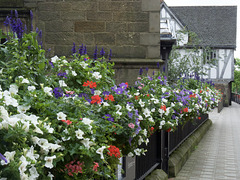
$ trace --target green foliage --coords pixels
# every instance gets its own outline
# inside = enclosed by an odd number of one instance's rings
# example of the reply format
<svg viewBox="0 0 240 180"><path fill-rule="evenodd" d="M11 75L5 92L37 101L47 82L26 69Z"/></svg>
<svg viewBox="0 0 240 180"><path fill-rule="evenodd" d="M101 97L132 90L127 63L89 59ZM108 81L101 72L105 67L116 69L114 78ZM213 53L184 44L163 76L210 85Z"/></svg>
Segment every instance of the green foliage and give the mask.
<svg viewBox="0 0 240 180"><path fill-rule="evenodd" d="M183 36L179 38L177 44L173 45L170 56L168 62L168 79L171 83L175 83L177 79L183 76L188 75L195 73L196 73L201 76L201 75L205 75L206 71L207 70L211 67L214 67L216 62L216 58L211 55L214 54L214 50L213 50L208 47L201 47L201 43L197 36L194 32L184 30L178 32L183 35ZM188 43L185 45L180 45L183 40L183 37L186 33L188 36Z"/></svg>
<svg viewBox="0 0 240 180"><path fill-rule="evenodd" d="M234 82L232 84L232 92L237 93L239 94L240 92L240 59L238 58L234 59L236 60L235 64L234 77Z"/></svg>

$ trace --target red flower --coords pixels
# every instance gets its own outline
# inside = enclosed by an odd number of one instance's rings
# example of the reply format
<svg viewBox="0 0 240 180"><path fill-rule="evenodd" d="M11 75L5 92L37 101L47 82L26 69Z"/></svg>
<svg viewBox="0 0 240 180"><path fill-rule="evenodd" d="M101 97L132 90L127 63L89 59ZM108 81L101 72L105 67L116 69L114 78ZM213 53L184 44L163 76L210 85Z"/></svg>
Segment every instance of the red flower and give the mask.
<svg viewBox="0 0 240 180"><path fill-rule="evenodd" d="M111 145L110 146L108 149L109 150L108 155L113 156L113 154L116 158L120 158L121 156L121 152L120 154L119 148L115 147L117 146Z"/></svg>
<svg viewBox="0 0 240 180"><path fill-rule="evenodd" d="M198 117L199 120L201 120L201 117Z"/></svg>
<svg viewBox="0 0 240 180"><path fill-rule="evenodd" d="M128 89L128 82L125 83L127 86Z"/></svg>
<svg viewBox="0 0 240 180"><path fill-rule="evenodd" d="M63 122L67 123L67 125L73 124L72 123L72 121L68 120L60 120Z"/></svg>
<svg viewBox="0 0 240 180"><path fill-rule="evenodd" d="M115 101L113 95L106 95L105 100Z"/></svg>
<svg viewBox="0 0 240 180"><path fill-rule="evenodd" d="M93 171L96 171L97 173L97 169L99 166L97 162L94 162L95 165L93 167Z"/></svg>
<svg viewBox="0 0 240 180"><path fill-rule="evenodd" d="M186 112L184 113L188 112L188 108L187 107L183 109L183 112Z"/></svg>
<svg viewBox="0 0 240 180"><path fill-rule="evenodd" d="M139 98L139 96L135 96L135 99L138 100Z"/></svg>
<svg viewBox="0 0 240 180"><path fill-rule="evenodd" d="M80 161L77 161L77 163L78 164L74 164L76 161L75 159L74 161L72 161L69 163L65 165L65 171L67 171L69 176L73 176L73 173L78 174L78 173L82 173L82 167L84 163L82 162L81 164Z"/></svg>
<svg viewBox="0 0 240 180"><path fill-rule="evenodd" d="M166 132L170 132L171 130L171 129L170 127L167 131L166 129Z"/></svg>
<svg viewBox="0 0 240 180"><path fill-rule="evenodd" d="M154 127L151 127L150 130L153 131L154 129Z"/></svg>
<svg viewBox="0 0 240 180"><path fill-rule="evenodd" d="M84 87L89 86L91 88L96 88L97 86L96 82L89 81L91 82L88 81L86 82L84 82L83 86L86 86Z"/></svg>
<svg viewBox="0 0 240 180"><path fill-rule="evenodd" d="M95 95L90 98L92 99L91 104L97 103L98 104L102 103L101 102L101 97L99 95Z"/></svg>
<svg viewBox="0 0 240 180"><path fill-rule="evenodd" d="M159 108L161 109L165 111L166 111L166 105L163 105Z"/></svg>
<svg viewBox="0 0 240 180"><path fill-rule="evenodd" d="M200 90L200 94L201 93L204 91Z"/></svg>
<svg viewBox="0 0 240 180"><path fill-rule="evenodd" d="M189 95L189 98L193 98L191 97L196 98L196 94L191 95L193 94Z"/></svg>

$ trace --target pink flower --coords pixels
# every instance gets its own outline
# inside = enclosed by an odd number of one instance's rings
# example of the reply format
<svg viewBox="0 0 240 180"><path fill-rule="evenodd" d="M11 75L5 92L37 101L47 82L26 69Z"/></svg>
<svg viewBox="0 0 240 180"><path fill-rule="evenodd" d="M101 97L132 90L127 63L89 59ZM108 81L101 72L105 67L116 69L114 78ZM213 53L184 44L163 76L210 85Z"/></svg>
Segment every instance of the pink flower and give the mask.
<svg viewBox="0 0 240 180"><path fill-rule="evenodd" d="M96 171L97 173L97 169L99 166L97 162L94 162L95 165L93 167L93 171Z"/></svg>
<svg viewBox="0 0 240 180"><path fill-rule="evenodd" d="M142 89L142 87L140 86L137 88Z"/></svg>
<svg viewBox="0 0 240 180"><path fill-rule="evenodd" d="M133 129L135 126L133 123L129 123L128 126L129 127Z"/></svg>
<svg viewBox="0 0 240 180"><path fill-rule="evenodd" d="M141 77L136 78L140 80L141 80Z"/></svg>

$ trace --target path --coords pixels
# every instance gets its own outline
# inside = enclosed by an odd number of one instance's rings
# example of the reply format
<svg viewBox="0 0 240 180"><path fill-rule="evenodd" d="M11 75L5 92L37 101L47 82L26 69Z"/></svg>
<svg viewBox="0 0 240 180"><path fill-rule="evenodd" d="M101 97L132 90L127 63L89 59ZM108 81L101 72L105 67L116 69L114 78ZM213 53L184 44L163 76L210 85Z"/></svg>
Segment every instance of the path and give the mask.
<svg viewBox="0 0 240 180"><path fill-rule="evenodd" d="M209 114L209 118L214 123L198 145L182 169L179 173L176 178L170 178L176 180L240 180L240 105L233 102L230 107L226 107L220 112L222 113L217 113L217 109L215 109Z"/></svg>

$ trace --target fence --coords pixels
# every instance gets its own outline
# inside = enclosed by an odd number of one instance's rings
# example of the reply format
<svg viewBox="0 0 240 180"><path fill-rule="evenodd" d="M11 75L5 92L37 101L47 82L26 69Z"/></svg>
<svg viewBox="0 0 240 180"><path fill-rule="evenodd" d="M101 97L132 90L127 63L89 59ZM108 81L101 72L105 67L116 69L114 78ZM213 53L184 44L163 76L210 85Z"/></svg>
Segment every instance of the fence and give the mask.
<svg viewBox="0 0 240 180"><path fill-rule="evenodd" d="M232 93L231 96L231 100L239 104L240 104L240 94L234 93Z"/></svg>
<svg viewBox="0 0 240 180"><path fill-rule="evenodd" d="M148 146L141 145L148 150L145 156L139 156L131 158L127 157L122 159L123 168L125 172L123 175L118 176L118 180L142 180L156 168L164 170L168 175L168 163L169 155L182 144L183 141L185 140L196 130L208 119L208 114L206 114L201 116L201 118L197 118L192 121L187 122L184 126L180 124L174 132L168 132L164 131L156 132L150 137Z"/></svg>

